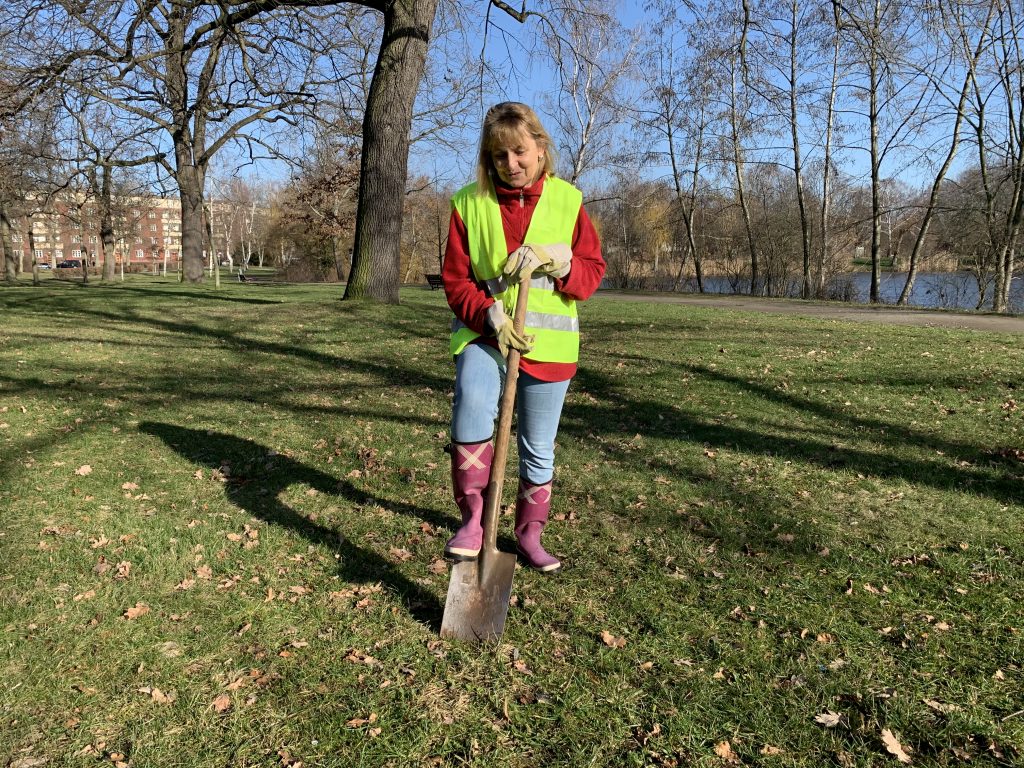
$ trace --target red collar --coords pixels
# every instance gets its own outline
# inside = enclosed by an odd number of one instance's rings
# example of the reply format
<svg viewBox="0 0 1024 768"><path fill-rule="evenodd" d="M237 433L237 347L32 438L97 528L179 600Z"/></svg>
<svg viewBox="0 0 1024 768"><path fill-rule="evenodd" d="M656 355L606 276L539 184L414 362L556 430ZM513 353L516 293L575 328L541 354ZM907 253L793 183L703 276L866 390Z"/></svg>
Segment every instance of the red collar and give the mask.
<svg viewBox="0 0 1024 768"><path fill-rule="evenodd" d="M508 187L504 185L499 181L495 181L495 187L496 195L500 203L513 202L518 202L521 198L526 199L539 198L543 189L545 178L545 174L542 173L541 177L533 184L527 187L521 189Z"/></svg>

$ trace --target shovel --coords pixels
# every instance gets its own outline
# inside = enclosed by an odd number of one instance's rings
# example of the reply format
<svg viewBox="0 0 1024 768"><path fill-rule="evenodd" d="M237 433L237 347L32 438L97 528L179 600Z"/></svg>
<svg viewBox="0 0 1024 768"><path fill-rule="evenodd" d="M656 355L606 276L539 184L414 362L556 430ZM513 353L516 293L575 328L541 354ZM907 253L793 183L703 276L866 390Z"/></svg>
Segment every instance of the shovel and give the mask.
<svg viewBox="0 0 1024 768"><path fill-rule="evenodd" d="M477 560L456 563L452 569L440 634L441 638L453 638L475 643L497 639L502 634L507 616L515 566L517 558L515 554L499 551L496 545L498 520L506 466L511 425L514 409L521 353L510 347L506 363L506 374L500 406L493 457L482 517L483 543ZM521 280L514 316L514 328L521 333L524 327L530 275Z"/></svg>

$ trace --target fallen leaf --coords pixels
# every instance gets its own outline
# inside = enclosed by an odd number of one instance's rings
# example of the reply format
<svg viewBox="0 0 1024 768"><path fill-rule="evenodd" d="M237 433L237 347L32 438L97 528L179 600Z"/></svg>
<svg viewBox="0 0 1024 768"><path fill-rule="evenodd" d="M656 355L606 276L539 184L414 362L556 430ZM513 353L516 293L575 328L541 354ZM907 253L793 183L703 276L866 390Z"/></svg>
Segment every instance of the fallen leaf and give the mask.
<svg viewBox="0 0 1024 768"><path fill-rule="evenodd" d="M231 699L229 695L225 694L220 694L212 701L212 707L216 713L223 713L231 708Z"/></svg>
<svg viewBox="0 0 1024 768"><path fill-rule="evenodd" d="M40 757L27 756L25 757L17 758L8 764L10 768L36 768L39 766L43 766L49 762L48 758Z"/></svg>
<svg viewBox="0 0 1024 768"><path fill-rule="evenodd" d="M86 464L81 466L75 470L75 475L81 476L85 476L91 474L93 470L90 465Z"/></svg>
<svg viewBox="0 0 1024 768"><path fill-rule="evenodd" d="M175 591L184 591L192 588L195 584L195 580L190 578L184 579L175 586Z"/></svg>
<svg viewBox="0 0 1024 768"><path fill-rule="evenodd" d="M513 662L513 667L516 671L532 677L533 673L524 661L520 659L518 659Z"/></svg>
<svg viewBox="0 0 1024 768"><path fill-rule="evenodd" d="M146 686L138 689L138 692L142 693L150 697L155 703L162 704L167 704L171 703L175 700L176 696L173 692L166 694L158 688Z"/></svg>
<svg viewBox="0 0 1024 768"><path fill-rule="evenodd" d="M127 619L133 620L149 613L151 609L149 606L141 602L137 602L135 606L128 609L122 616Z"/></svg>
<svg viewBox="0 0 1024 768"><path fill-rule="evenodd" d="M203 565L196 569L196 576L201 579L207 580L212 579L213 574L212 569L209 565Z"/></svg>
<svg viewBox="0 0 1024 768"><path fill-rule="evenodd" d="M842 722L843 718L842 714L827 710L826 711L815 716L814 721L827 728L833 728L839 726Z"/></svg>
<svg viewBox="0 0 1024 768"><path fill-rule="evenodd" d="M398 561L403 562L412 559L413 555L409 550L402 548L398 548L392 547L389 551L390 556Z"/></svg>
<svg viewBox="0 0 1024 768"><path fill-rule="evenodd" d="M428 571L435 574L441 574L447 572L448 568L447 562L441 558L436 558L428 567Z"/></svg>
<svg viewBox="0 0 1024 768"><path fill-rule="evenodd" d="M95 590L89 590L85 592L78 594L73 597L73 601L78 601L87 600L91 599L96 596Z"/></svg>
<svg viewBox="0 0 1024 768"><path fill-rule="evenodd" d="M716 744L714 748L714 753L724 760L729 763L735 764L741 762L738 756L733 750L729 741L727 739Z"/></svg>
<svg viewBox="0 0 1024 768"><path fill-rule="evenodd" d="M122 484L121 489L131 491L138 490L139 486L133 482L126 482Z"/></svg>
<svg viewBox="0 0 1024 768"><path fill-rule="evenodd" d="M127 561L122 561L117 564L114 576L115 579L126 579L129 577L132 566L131 562Z"/></svg>
<svg viewBox="0 0 1024 768"><path fill-rule="evenodd" d="M892 731L888 729L883 729L881 733L882 742L888 752L897 758L900 763L911 763L911 758Z"/></svg>
<svg viewBox="0 0 1024 768"><path fill-rule="evenodd" d="M377 713L372 713L366 718L353 718L345 723L346 727L353 728L357 728L368 724L372 724L376 722L378 718Z"/></svg>
<svg viewBox="0 0 1024 768"><path fill-rule="evenodd" d="M947 704L930 699L926 699L922 702L930 708L944 714L951 712L958 711L962 708L953 704Z"/></svg>
<svg viewBox="0 0 1024 768"><path fill-rule="evenodd" d="M606 630L602 630L600 634L601 639L607 647L620 648L625 646L627 641L624 637L617 637Z"/></svg>
<svg viewBox="0 0 1024 768"><path fill-rule="evenodd" d="M784 750L778 747L770 745L766 745L760 750L760 754L768 756L779 755L783 754Z"/></svg>

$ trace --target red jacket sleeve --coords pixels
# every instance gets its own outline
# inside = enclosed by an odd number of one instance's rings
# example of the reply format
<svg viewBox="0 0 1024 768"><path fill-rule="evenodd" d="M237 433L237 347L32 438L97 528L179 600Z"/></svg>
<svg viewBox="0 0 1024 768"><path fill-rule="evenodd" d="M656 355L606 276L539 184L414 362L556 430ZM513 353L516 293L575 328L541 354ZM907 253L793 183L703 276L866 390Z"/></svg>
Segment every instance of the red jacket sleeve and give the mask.
<svg viewBox="0 0 1024 768"><path fill-rule="evenodd" d="M488 331L485 323L487 310L494 302L485 289L473 276L470 261L467 229L457 211L453 208L450 222L449 233L442 269L442 278L447 301L455 316L463 323L478 334L485 335Z"/></svg>
<svg viewBox="0 0 1024 768"><path fill-rule="evenodd" d="M601 253L599 238L595 229L584 208L581 206L574 231L572 246L573 257L570 272L566 277L555 280L556 290L575 300L584 300L590 297L598 288L605 273L606 266Z"/></svg>

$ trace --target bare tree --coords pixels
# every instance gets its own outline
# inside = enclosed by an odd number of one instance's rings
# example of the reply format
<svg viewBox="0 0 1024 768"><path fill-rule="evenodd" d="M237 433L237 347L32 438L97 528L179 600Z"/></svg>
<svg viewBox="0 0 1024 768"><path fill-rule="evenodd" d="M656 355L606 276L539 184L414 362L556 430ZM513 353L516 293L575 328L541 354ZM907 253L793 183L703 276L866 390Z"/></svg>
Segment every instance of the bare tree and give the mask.
<svg viewBox="0 0 1024 768"><path fill-rule="evenodd" d="M962 69L960 92L948 95L953 112L953 120L946 153L933 179L909 259L907 278L897 302L900 306L908 304L917 275L924 244L939 201L942 188L959 148L961 130L965 117L972 84L976 76L979 60L990 44L992 23L996 9L996 3L986 3L976 8L956 2L939 3L942 13L938 14L936 34L940 47L948 49L950 57L948 66L935 75L927 71L933 87L938 93L946 93L949 69Z"/></svg>
<svg viewBox="0 0 1024 768"><path fill-rule="evenodd" d="M603 3L590 3L587 15L575 16L564 37L555 35L548 38L548 45L558 75L559 91L549 98L546 109L552 116L560 134L567 172L565 178L576 185L587 171L607 168L616 158L621 142L617 134L626 112L627 99L624 87L631 72L637 48L637 35L622 28Z"/></svg>

